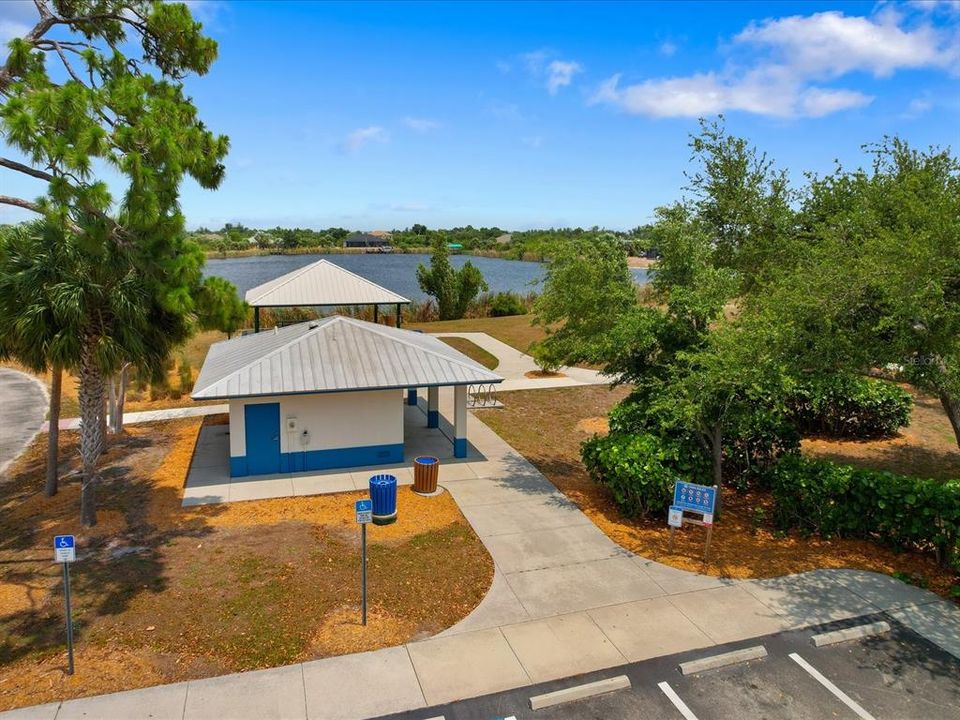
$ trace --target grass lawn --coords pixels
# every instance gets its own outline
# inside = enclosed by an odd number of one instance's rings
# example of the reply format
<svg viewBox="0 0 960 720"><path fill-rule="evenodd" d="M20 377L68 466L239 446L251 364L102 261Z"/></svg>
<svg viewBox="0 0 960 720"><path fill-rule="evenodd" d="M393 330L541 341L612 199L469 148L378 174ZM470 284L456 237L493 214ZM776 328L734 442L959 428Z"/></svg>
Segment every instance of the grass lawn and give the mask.
<svg viewBox="0 0 960 720"><path fill-rule="evenodd" d="M406 323L404 327L431 333L454 332L484 332L501 341L523 352L527 352L531 343L543 339L545 335L541 327L531 325L532 315L527 315L500 317L474 318L424 323Z"/></svg>
<svg viewBox="0 0 960 720"><path fill-rule="evenodd" d="M607 490L590 479L579 458L580 442L606 429L605 413L629 392L624 388L608 389L605 385L508 392L497 394L504 404L503 409L475 411L478 416L529 460L586 513L612 540L635 553L683 569L736 578L770 577L822 568L856 568L886 573L899 572L923 578L933 590L946 595L951 585L960 581L954 573L939 568L932 557L916 553L898 553L879 544L863 540L805 538L797 534L779 535L769 522L773 506L767 493L724 493L724 513L714 530L711 563L707 565L702 562L704 532L698 528L686 528L678 534L674 553L668 553L667 519L635 520L620 513ZM803 451L829 455L838 461L850 457L851 445L858 446L860 464L891 469L910 467L911 457L940 457L955 465L960 461L960 452L943 444L926 445L950 428L945 417L924 401L918 404L910 436L870 444L872 452L867 453L865 445L817 440L814 448L807 442Z"/></svg>
<svg viewBox="0 0 960 720"><path fill-rule="evenodd" d="M485 594L492 579L493 562L448 494L424 499L401 487L397 524L369 529L369 625L360 626L359 532L353 518L353 501L367 494L360 492L181 508L181 491L201 420L188 420L133 426L109 447L103 462L103 482L98 491L99 523L89 531L79 529L79 481L69 476L54 499L42 496L44 437L39 438L11 470L10 479L0 487L0 710L50 701L197 678L391 646L436 633L467 615ZM61 531L78 534L78 560L72 568L76 638L77 675L66 677L60 568L51 562L50 538ZM76 457L76 433L62 433L63 458Z"/></svg>
<svg viewBox="0 0 960 720"><path fill-rule="evenodd" d="M459 337L439 337L438 339L474 360L483 366L491 370L495 369L499 363L498 358L468 339Z"/></svg>

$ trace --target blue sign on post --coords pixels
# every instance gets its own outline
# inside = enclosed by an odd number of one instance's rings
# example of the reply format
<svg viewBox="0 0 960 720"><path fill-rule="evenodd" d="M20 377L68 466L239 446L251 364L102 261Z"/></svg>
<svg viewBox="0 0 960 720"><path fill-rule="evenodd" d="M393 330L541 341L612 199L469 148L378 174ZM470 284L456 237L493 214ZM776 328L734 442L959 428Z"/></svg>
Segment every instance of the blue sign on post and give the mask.
<svg viewBox="0 0 960 720"><path fill-rule="evenodd" d="M677 481L675 486L673 506L689 511L712 515L714 511L716 496L716 488L681 481Z"/></svg>
<svg viewBox="0 0 960 720"><path fill-rule="evenodd" d="M371 499L363 499L355 501L356 522L360 524L366 524L372 522L372 516L373 504Z"/></svg>
<svg viewBox="0 0 960 720"><path fill-rule="evenodd" d="M75 562L75 539L73 535L59 535L54 537L55 562L62 563Z"/></svg>

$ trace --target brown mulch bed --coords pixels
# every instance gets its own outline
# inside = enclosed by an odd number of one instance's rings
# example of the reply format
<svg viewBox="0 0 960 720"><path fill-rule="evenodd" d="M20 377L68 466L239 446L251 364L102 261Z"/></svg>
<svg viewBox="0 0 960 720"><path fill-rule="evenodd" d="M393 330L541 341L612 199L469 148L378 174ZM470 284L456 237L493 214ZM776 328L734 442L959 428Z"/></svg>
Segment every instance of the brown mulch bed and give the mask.
<svg viewBox="0 0 960 720"><path fill-rule="evenodd" d="M620 513L607 490L590 479L579 457L580 444L596 432L605 432L604 415L630 391L626 388L609 389L603 385L578 387L505 392L498 395L505 405L500 409L475 411L479 417L543 472L562 491L582 509L611 539L632 552L681 569L734 578L765 578L823 568L854 568L891 574L900 573L913 577L944 597L958 580L956 574L938 566L931 556L909 552L900 553L871 541L847 539L824 539L777 532L771 523L772 505L768 494L759 492L740 494L728 491L723 495L724 513L714 529L710 564L703 563L704 530L692 527L679 531L673 554L668 552L669 532L665 520L632 519ZM925 452L914 445L927 436L924 432L906 445L915 452ZM887 446L874 459L897 453ZM951 457L955 462L960 456L954 446ZM914 421L914 429L920 426L922 417Z"/></svg>
<svg viewBox="0 0 960 720"><path fill-rule="evenodd" d="M112 442L102 463L104 480L98 492L98 525L88 531L79 528L79 484L75 475L66 477L54 499L42 495L44 437L36 440L11 471L11 479L0 488L0 710L50 701L159 684L390 646L436 633L466 616L485 595L492 579L493 562L447 493L425 499L402 487L398 496L399 520L393 525L368 530L369 625L360 626L359 532L354 520L353 501L365 495L361 492L181 508L181 491L201 420L193 419L129 427L123 437ZM77 630L76 675L66 676L59 568L51 563L51 535L62 532L77 533L80 556L72 568L75 622ZM63 432L62 458L76 456L76 433ZM62 468L65 475L74 467L69 459Z"/></svg>

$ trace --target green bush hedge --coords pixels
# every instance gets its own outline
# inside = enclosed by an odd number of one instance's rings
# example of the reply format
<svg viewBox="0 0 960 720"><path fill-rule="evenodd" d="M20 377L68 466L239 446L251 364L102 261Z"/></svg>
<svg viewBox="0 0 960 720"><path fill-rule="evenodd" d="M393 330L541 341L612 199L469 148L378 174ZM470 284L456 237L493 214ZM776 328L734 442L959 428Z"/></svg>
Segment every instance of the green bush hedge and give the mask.
<svg viewBox="0 0 960 720"><path fill-rule="evenodd" d="M521 298L516 293L510 292L498 292L490 298L490 314L494 317L521 315L527 313L527 307Z"/></svg>
<svg viewBox="0 0 960 720"><path fill-rule="evenodd" d="M941 482L880 471L858 469L825 461L793 455L782 458L770 474L772 492L775 503L774 520L781 529L799 528L825 536L833 535L880 539L900 547L935 552L940 560L955 559L960 531L960 481Z"/></svg>
<svg viewBox="0 0 960 720"><path fill-rule="evenodd" d="M823 435L834 437L868 438L894 435L899 428L909 424L912 402L910 394L892 383L859 376L839 374L804 382L793 395L788 404L791 418L801 433Z"/></svg>
<svg viewBox="0 0 960 720"><path fill-rule="evenodd" d="M626 434L618 433L591 439L582 444L582 459L592 479L610 489L619 508L629 516L659 515L666 512L672 500L674 483L679 478L688 478L706 470L678 446L651 434Z"/></svg>

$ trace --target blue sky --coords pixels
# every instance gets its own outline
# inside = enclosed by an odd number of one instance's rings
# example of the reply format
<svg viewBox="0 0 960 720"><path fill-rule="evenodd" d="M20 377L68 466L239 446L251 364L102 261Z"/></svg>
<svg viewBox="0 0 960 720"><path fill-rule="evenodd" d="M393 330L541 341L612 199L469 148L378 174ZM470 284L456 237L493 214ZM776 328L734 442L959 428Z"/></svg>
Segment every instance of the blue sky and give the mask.
<svg viewBox="0 0 960 720"><path fill-rule="evenodd" d="M187 81L207 125L231 137L227 179L219 191L206 192L186 182L182 202L190 227L237 222L260 227L277 225L366 229L405 227L420 221L434 228L471 224L509 228L598 225L626 229L650 220L653 208L680 197L689 160L688 137L699 117L725 113L730 131L749 138L801 182L804 171L828 172L836 158L851 166L865 162L859 146L895 133L918 145L960 145L960 2L843 3L796 2L451 4L264 2L192 2L221 51L209 75ZM0 39L31 22L29 4L0 3ZM7 174L0 177L4 193L36 196L43 188ZM0 221L20 219L20 211L3 208Z"/></svg>

